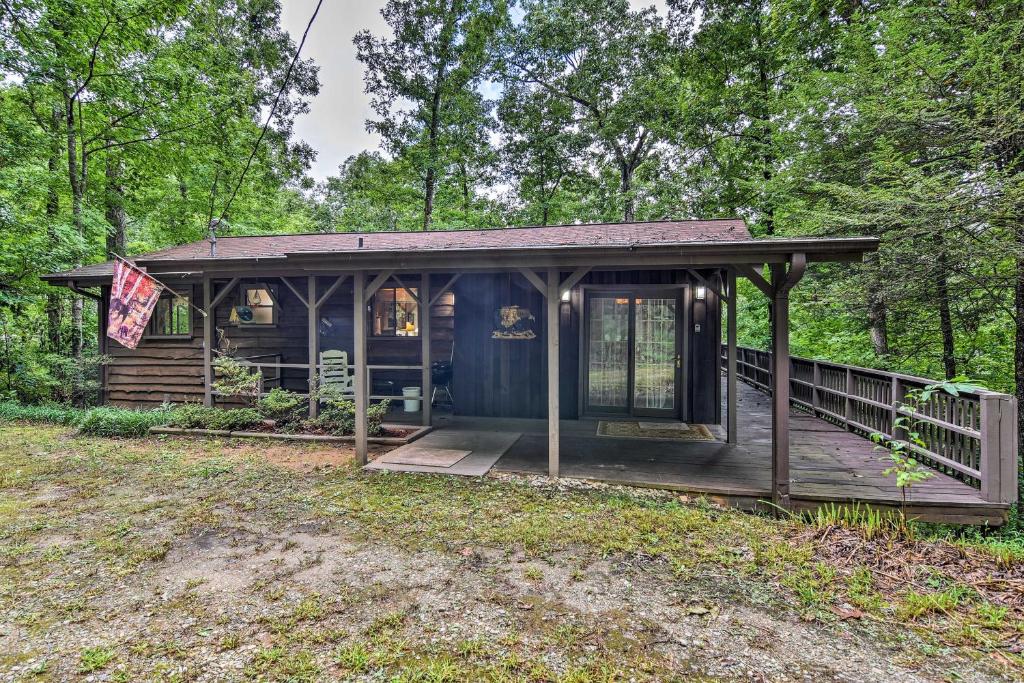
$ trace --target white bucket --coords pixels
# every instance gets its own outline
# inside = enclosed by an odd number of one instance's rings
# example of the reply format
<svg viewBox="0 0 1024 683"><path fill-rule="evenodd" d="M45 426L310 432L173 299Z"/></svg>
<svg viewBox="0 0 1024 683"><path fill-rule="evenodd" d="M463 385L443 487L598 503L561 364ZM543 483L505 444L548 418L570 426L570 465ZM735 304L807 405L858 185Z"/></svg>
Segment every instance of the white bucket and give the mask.
<svg viewBox="0 0 1024 683"><path fill-rule="evenodd" d="M420 395L420 387L403 387L404 407L404 412L418 412L420 409L420 403L419 399Z"/></svg>

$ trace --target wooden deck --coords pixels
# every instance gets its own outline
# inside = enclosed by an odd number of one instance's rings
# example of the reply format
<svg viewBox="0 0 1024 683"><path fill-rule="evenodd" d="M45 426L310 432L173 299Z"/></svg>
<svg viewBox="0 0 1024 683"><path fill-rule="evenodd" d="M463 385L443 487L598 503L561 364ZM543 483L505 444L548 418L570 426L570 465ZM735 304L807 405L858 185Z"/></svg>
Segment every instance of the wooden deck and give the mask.
<svg viewBox="0 0 1024 683"><path fill-rule="evenodd" d="M596 435L597 420L562 421L561 476L660 488L705 495L725 503L753 510L770 498L771 458L770 404L767 396L740 382L738 394L739 445L731 446L721 441L707 442L613 438ZM881 475L886 465L870 441L824 421L794 409L791 418L791 449L792 503L798 509L813 508L823 503L860 501L882 508L898 507L901 495L892 478ZM908 515L927 521L998 525L1005 521L1008 507L984 501L977 489L938 472L933 477L913 487L908 506ZM436 416L435 430L472 429L522 433L521 437L495 464L493 470L545 475L547 464L547 421Z"/></svg>

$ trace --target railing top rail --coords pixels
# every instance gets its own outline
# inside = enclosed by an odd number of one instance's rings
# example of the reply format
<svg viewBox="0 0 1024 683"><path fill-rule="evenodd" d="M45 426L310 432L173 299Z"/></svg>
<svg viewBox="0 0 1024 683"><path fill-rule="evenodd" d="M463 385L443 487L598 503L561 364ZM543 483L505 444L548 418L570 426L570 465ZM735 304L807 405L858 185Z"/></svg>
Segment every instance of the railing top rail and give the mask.
<svg viewBox="0 0 1024 683"><path fill-rule="evenodd" d="M820 366L826 366L846 370L850 370L862 374L874 375L890 379L895 378L904 382L928 385L941 381L917 376L876 369L850 365L831 361L790 355L791 360L809 363L816 363ZM982 389L960 392L964 395L980 397L985 396L1010 397L1009 394ZM738 348L765 353L771 352L743 346Z"/></svg>

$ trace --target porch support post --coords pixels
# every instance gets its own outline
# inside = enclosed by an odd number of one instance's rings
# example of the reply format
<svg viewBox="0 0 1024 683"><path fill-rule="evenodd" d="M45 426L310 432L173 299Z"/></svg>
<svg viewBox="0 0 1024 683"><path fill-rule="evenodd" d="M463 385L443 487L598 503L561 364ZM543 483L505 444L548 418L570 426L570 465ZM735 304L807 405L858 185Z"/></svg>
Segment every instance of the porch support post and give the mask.
<svg viewBox="0 0 1024 683"><path fill-rule="evenodd" d="M309 414L310 418L316 418L318 413L318 401L315 395L318 387L317 376L317 368L319 353L319 307L317 297L317 277L309 274L308 279L307 308L308 318L308 352Z"/></svg>
<svg viewBox="0 0 1024 683"><path fill-rule="evenodd" d="M421 384L421 422L423 426L430 426L432 417L431 412L432 379L431 368L431 307L430 284L430 272L423 272L421 276L419 295L421 348L422 377Z"/></svg>
<svg viewBox="0 0 1024 683"><path fill-rule="evenodd" d="M788 290L781 287L785 277L784 267L780 265L772 265L773 292L772 299L772 372L771 376L772 420L772 494L773 502L781 507L788 508L790 503L789 430L790 367L789 358L789 305Z"/></svg>
<svg viewBox="0 0 1024 683"><path fill-rule="evenodd" d="M803 275L806 265L806 256L799 252L790 256L788 272L784 264L771 265L772 335L771 387L772 393L772 492L774 504L787 509L790 504L790 440L789 425L790 403L789 304L789 291Z"/></svg>
<svg viewBox="0 0 1024 683"><path fill-rule="evenodd" d="M727 275L727 285L729 298L727 304L727 444L738 444L737 419L736 407L737 403L737 309L736 274L733 269L729 269Z"/></svg>
<svg viewBox="0 0 1024 683"><path fill-rule="evenodd" d="M205 314L203 320L203 354L204 376L204 406L211 407L213 403L212 388L212 351L214 331L214 312L212 304L212 282L210 277L203 276L203 310Z"/></svg>
<svg viewBox="0 0 1024 683"><path fill-rule="evenodd" d="M547 274L546 309L547 364L548 380L548 441L549 477L554 479L559 477L560 412L559 397L559 349L560 321L559 312L560 298L559 294L560 278L558 269L548 269Z"/></svg>
<svg viewBox="0 0 1024 683"><path fill-rule="evenodd" d="M356 460L359 465L366 465L368 450L367 435L367 367L366 328L365 271L357 271L354 275L354 359L355 371L354 382L355 404L355 442Z"/></svg>

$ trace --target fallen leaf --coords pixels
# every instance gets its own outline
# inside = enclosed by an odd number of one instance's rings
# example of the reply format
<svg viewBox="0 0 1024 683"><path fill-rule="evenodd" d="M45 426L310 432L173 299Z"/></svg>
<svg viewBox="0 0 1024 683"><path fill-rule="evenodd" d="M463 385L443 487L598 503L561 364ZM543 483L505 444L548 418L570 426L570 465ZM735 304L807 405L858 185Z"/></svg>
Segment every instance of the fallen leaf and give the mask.
<svg viewBox="0 0 1024 683"><path fill-rule="evenodd" d="M707 614L711 611L709 609L703 606L699 605L689 605L686 610L687 614L692 615L702 615Z"/></svg>
<svg viewBox="0 0 1024 683"><path fill-rule="evenodd" d="M855 619L861 619L865 614L859 609L851 607L850 608L838 607L833 606L829 609L832 613L839 617L840 620Z"/></svg>
<svg viewBox="0 0 1024 683"><path fill-rule="evenodd" d="M473 555L474 553L473 549L470 547L463 547L460 552L463 556L468 557Z"/></svg>

